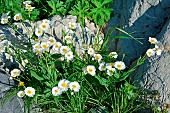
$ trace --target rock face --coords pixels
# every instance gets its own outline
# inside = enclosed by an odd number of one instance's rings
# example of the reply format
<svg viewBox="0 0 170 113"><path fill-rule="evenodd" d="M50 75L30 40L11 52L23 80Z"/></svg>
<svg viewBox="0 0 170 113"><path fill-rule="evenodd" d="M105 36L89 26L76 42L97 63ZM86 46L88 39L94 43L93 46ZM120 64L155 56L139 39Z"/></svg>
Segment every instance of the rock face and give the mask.
<svg viewBox="0 0 170 113"><path fill-rule="evenodd" d="M158 90L160 94L161 103L164 104L170 104L170 75L169 77L170 72L169 67L170 69L170 61L169 63L170 57L170 21L169 17L170 13L170 1L168 0L114 0L114 17L110 21L108 25L108 27L119 27L124 29L125 31L130 32L135 32L135 33L131 35L137 38L143 38L143 40L139 40L144 44L142 45L135 40L125 39L117 39L113 42L115 43L110 43L111 47L115 47L111 49L113 49L119 52L124 53L126 54L125 59L126 64L129 66L141 55L144 55L146 51L150 46L148 42L148 37L154 37L158 39L160 47L163 49L163 53L160 57L152 58L148 59L143 65L138 68L134 74L134 79L139 81L136 83L148 89L153 90ZM117 34L123 34L119 32L118 32Z"/></svg>

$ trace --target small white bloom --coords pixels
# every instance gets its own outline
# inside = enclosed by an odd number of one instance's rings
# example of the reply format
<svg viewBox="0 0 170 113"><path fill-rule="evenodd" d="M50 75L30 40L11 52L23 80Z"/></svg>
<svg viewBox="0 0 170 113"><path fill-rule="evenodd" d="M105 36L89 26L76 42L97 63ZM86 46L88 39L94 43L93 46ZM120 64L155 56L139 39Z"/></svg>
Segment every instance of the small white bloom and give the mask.
<svg viewBox="0 0 170 113"><path fill-rule="evenodd" d="M24 91L19 91L17 94L17 96L21 98L24 97L25 94Z"/></svg>
<svg viewBox="0 0 170 113"><path fill-rule="evenodd" d="M87 50L87 44L83 43L85 44L82 44L81 48L82 46L82 50Z"/></svg>
<svg viewBox="0 0 170 113"><path fill-rule="evenodd" d="M69 87L70 89L76 91L74 92L79 92L80 88L80 86L78 82L76 80L75 82L71 82L69 85Z"/></svg>
<svg viewBox="0 0 170 113"><path fill-rule="evenodd" d="M37 28L35 30L35 35L39 37L41 37L43 33L43 31L41 29Z"/></svg>
<svg viewBox="0 0 170 113"><path fill-rule="evenodd" d="M68 46L61 46L60 51L61 54L64 55L71 50Z"/></svg>
<svg viewBox="0 0 170 113"><path fill-rule="evenodd" d="M124 62L120 61L116 61L114 64L114 67L118 69L119 70L124 70L126 67Z"/></svg>
<svg viewBox="0 0 170 113"><path fill-rule="evenodd" d="M8 47L8 40L4 40L0 42L2 45L6 47L7 45Z"/></svg>
<svg viewBox="0 0 170 113"><path fill-rule="evenodd" d="M51 20L43 19L42 22L48 24L49 26L51 22L49 21Z"/></svg>
<svg viewBox="0 0 170 113"><path fill-rule="evenodd" d="M49 49L49 44L46 42L41 42L41 47L44 51L48 51Z"/></svg>
<svg viewBox="0 0 170 113"><path fill-rule="evenodd" d="M77 23L73 23L69 22L68 25L69 29L76 29L77 27Z"/></svg>
<svg viewBox="0 0 170 113"><path fill-rule="evenodd" d="M37 54L35 55L41 55L42 54L44 50L41 48L36 48L38 49L33 49L33 52Z"/></svg>
<svg viewBox="0 0 170 113"><path fill-rule="evenodd" d="M70 51L66 53L65 56L65 57L67 60L68 61L72 60L74 56L72 51Z"/></svg>
<svg viewBox="0 0 170 113"><path fill-rule="evenodd" d="M35 89L31 87L28 87L24 90L25 94L26 95L30 97L33 97L35 94Z"/></svg>
<svg viewBox="0 0 170 113"><path fill-rule="evenodd" d="M88 67L87 65L87 72L93 76L96 74L96 69L93 65L89 65Z"/></svg>
<svg viewBox="0 0 170 113"><path fill-rule="evenodd" d="M26 7L25 7L28 11L32 11L35 7L30 6L32 5L26 4Z"/></svg>
<svg viewBox="0 0 170 113"><path fill-rule="evenodd" d="M20 75L21 71L18 69L13 69L11 72L11 76L14 77L16 77Z"/></svg>
<svg viewBox="0 0 170 113"><path fill-rule="evenodd" d="M105 63L102 63L100 64L98 69L101 71L102 71L106 70L106 66Z"/></svg>
<svg viewBox="0 0 170 113"><path fill-rule="evenodd" d="M10 12L9 12L2 14L1 19L4 18L6 19L11 18L9 15Z"/></svg>
<svg viewBox="0 0 170 113"><path fill-rule="evenodd" d="M8 22L8 18L1 18L1 24L7 24Z"/></svg>
<svg viewBox="0 0 170 113"><path fill-rule="evenodd" d="M149 37L149 41L151 44L155 44L158 43L157 39L155 38Z"/></svg>
<svg viewBox="0 0 170 113"><path fill-rule="evenodd" d="M89 73L87 71L87 67L83 67L85 68L82 68L83 73L85 74Z"/></svg>
<svg viewBox="0 0 170 113"><path fill-rule="evenodd" d="M33 50L36 49L41 48L41 47L40 43L35 43L37 44L33 45Z"/></svg>
<svg viewBox="0 0 170 113"><path fill-rule="evenodd" d="M52 91L53 96L58 96L62 94L62 92L60 88L58 87L54 87L53 86Z"/></svg>
<svg viewBox="0 0 170 113"><path fill-rule="evenodd" d="M70 35L74 34L74 31L70 29L66 26L65 27L65 32L68 34L72 34Z"/></svg>
<svg viewBox="0 0 170 113"><path fill-rule="evenodd" d="M21 13L19 13L14 16L14 20L17 21L22 20L22 16Z"/></svg>
<svg viewBox="0 0 170 113"><path fill-rule="evenodd" d="M99 54L94 54L94 59L97 60L101 60L102 58L103 57Z"/></svg>
<svg viewBox="0 0 170 113"><path fill-rule="evenodd" d="M44 31L46 31L50 28L49 24L45 23L41 23L39 26L40 29Z"/></svg>
<svg viewBox="0 0 170 113"><path fill-rule="evenodd" d="M159 55L157 56L161 55L162 51L163 50L159 49L159 48L156 44L155 47L153 50L155 51L156 55Z"/></svg>
<svg viewBox="0 0 170 113"><path fill-rule="evenodd" d="M66 43L68 44L72 43L72 36L65 36Z"/></svg>
<svg viewBox="0 0 170 113"><path fill-rule="evenodd" d="M148 49L146 53L148 57L154 56L155 55L155 51L152 49Z"/></svg>
<svg viewBox="0 0 170 113"><path fill-rule="evenodd" d="M50 45L48 46L52 46L56 43L56 39L53 37L49 37L49 40L46 42Z"/></svg>
<svg viewBox="0 0 170 113"><path fill-rule="evenodd" d="M112 68L107 70L107 75L112 76L114 74L115 70L115 68Z"/></svg>
<svg viewBox="0 0 170 113"><path fill-rule="evenodd" d="M60 80L58 84L58 87L61 88L62 91L67 91L69 87L70 81L69 81L65 79L61 80Z"/></svg>
<svg viewBox="0 0 170 113"><path fill-rule="evenodd" d="M94 55L95 53L94 49L93 48L89 48L88 51L89 56L90 55Z"/></svg>
<svg viewBox="0 0 170 113"><path fill-rule="evenodd" d="M52 49L56 51L60 51L59 50L62 45L60 42L56 42L53 46Z"/></svg>
<svg viewBox="0 0 170 113"><path fill-rule="evenodd" d="M115 52L111 52L110 54L109 52L109 56L115 58L119 57L117 56L119 55Z"/></svg>
<svg viewBox="0 0 170 113"><path fill-rule="evenodd" d="M0 40L1 40L5 39L5 35L4 34L0 34Z"/></svg>
<svg viewBox="0 0 170 113"><path fill-rule="evenodd" d="M26 5L27 3L27 5L31 4L31 1L25 1L22 3Z"/></svg>

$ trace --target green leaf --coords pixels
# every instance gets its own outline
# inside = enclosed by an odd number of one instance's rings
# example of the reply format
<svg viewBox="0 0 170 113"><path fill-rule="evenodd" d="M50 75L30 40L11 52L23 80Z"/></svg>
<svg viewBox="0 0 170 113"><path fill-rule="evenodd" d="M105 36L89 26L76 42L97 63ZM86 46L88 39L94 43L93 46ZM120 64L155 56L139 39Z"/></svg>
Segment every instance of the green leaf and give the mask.
<svg viewBox="0 0 170 113"><path fill-rule="evenodd" d="M107 80L104 78L100 77L96 75L94 76L97 80L98 78L99 83L104 86L108 87Z"/></svg>
<svg viewBox="0 0 170 113"><path fill-rule="evenodd" d="M31 70L30 69L31 76L32 76L38 80L40 81L44 80L44 78L37 75L36 72L35 72Z"/></svg>

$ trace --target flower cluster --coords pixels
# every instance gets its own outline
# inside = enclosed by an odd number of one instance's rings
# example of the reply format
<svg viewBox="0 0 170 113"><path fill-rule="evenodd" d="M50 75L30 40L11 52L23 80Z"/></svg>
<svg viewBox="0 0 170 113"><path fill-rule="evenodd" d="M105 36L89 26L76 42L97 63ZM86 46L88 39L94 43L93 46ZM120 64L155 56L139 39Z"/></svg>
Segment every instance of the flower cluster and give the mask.
<svg viewBox="0 0 170 113"><path fill-rule="evenodd" d="M4 34L0 34L0 53L6 52L5 51L5 50L8 45L8 40L5 39L5 35Z"/></svg>
<svg viewBox="0 0 170 113"><path fill-rule="evenodd" d="M33 2L29 1L24 1L23 4L25 4L25 9L29 10L27 11L31 11L36 7L32 7L31 4Z"/></svg>
<svg viewBox="0 0 170 113"><path fill-rule="evenodd" d="M52 92L53 96L60 96L58 95L62 94L63 91L67 91L69 87L71 91L72 90L75 92L79 92L80 88L80 86L78 82L77 81L71 82L65 79L62 80L60 80L58 84L58 86L52 88Z"/></svg>
<svg viewBox="0 0 170 113"><path fill-rule="evenodd" d="M148 57L151 57L156 55L160 56L162 52L162 51L158 46L158 45L156 45L157 43L158 44L158 42L156 38L149 37L149 41L151 44L155 44L155 45L156 46L154 48L150 49L147 50L146 53Z"/></svg>

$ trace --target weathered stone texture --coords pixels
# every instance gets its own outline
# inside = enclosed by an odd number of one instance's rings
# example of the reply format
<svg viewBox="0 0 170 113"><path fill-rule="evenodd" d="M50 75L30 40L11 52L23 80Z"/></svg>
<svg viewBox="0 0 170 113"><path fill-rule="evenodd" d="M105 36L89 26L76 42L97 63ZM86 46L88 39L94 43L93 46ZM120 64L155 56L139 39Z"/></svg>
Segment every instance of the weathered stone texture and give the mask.
<svg viewBox="0 0 170 113"><path fill-rule="evenodd" d="M139 84L144 87L151 90L158 90L160 94L162 104L170 104L170 70L170 35L170 21L169 17L170 13L170 0L115 0L114 7L114 13L115 17L112 18L109 23L108 27L119 27L124 29L125 31L130 32L135 32L135 33L131 35L137 38L143 38L145 39L139 41L143 42L143 45L134 40L126 39L116 39L114 43L110 43L109 45L112 45L113 49L119 52L124 53L126 54L125 59L126 64L129 66L141 55L145 54L146 50L150 47L150 45L148 41L148 37L153 37L157 38L159 42L159 46L163 49L163 54L159 57L153 58L149 58L143 65L138 68L134 74L134 77L135 81L138 80L137 84ZM115 35L119 34L123 34L119 32Z"/></svg>

